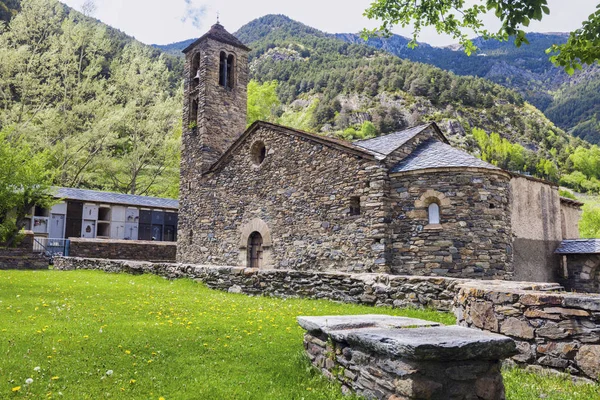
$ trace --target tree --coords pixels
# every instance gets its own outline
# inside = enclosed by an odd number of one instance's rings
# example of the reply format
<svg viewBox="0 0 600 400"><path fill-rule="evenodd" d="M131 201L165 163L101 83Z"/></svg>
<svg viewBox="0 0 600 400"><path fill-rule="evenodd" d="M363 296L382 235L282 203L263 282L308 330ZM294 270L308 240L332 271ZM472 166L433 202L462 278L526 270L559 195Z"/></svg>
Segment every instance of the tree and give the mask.
<svg viewBox="0 0 600 400"><path fill-rule="evenodd" d="M248 85L247 118L247 124L249 125L258 120L273 122L275 119L275 115L274 110L281 105L277 95L277 81L265 82L261 84L255 80L251 80Z"/></svg>
<svg viewBox="0 0 600 400"><path fill-rule="evenodd" d="M24 142L23 137L15 134L12 130L5 129L0 132L0 242L4 242L9 246L15 243L19 232L24 225L25 217L33 206L49 207L52 203L53 198L50 193L50 185L53 177L52 170L48 168L48 159L46 153L35 152Z"/></svg>
<svg viewBox="0 0 600 400"><path fill-rule="evenodd" d="M133 42L124 49L122 59L113 64L113 74L110 80L112 95L117 104L113 110L116 123L112 138L108 141L103 164L103 170L109 183L104 188L124 193L143 195L165 195L154 190L154 186L161 177L169 179L175 187L178 186L178 168L179 132L177 127L181 126L180 109L182 93L181 89L176 96L170 96L168 89L169 72L162 57L155 60L150 59L149 48ZM169 188L160 191L173 192Z"/></svg>
<svg viewBox="0 0 600 400"><path fill-rule="evenodd" d="M468 55L477 50L465 31L470 30L486 39L506 40L512 36L517 47L528 42L524 28L528 26L531 20L542 20L543 16L551 13L546 0L476 0L472 2L461 0L375 0L364 14L370 19L381 20L380 28L372 30L364 30L362 35L366 37L380 33L390 36L392 27L396 25L413 27L413 38L409 45L413 48L417 43L417 39L423 27L433 26L439 34L447 34L458 40ZM575 69L581 69L581 64L591 65L600 58L600 4L597 11L590 15L580 28L570 33L569 39L565 44L553 46L546 51L553 54L550 58L557 66L561 66L571 75ZM485 27L481 16L491 10L503 24L497 32L490 32Z"/></svg>
<svg viewBox="0 0 600 400"><path fill-rule="evenodd" d="M583 208L583 212L582 217L580 221L579 228L581 237L586 238L596 238L600 237L600 207L590 204L586 204Z"/></svg>

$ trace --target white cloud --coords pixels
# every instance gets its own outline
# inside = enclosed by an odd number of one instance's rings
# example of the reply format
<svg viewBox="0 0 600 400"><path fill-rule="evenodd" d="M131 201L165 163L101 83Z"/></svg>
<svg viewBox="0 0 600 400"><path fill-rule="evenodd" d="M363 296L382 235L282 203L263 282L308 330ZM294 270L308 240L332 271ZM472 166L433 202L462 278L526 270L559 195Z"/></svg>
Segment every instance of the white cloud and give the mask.
<svg viewBox="0 0 600 400"><path fill-rule="evenodd" d="M249 1L245 0L205 0L96 0L97 9L94 16L104 22L119 29L145 43L165 44L201 36L215 22L218 11L221 23L232 33L251 20L267 14L282 14L313 27L330 33L357 32L366 27L371 28L377 24L361 16L372 0L304 0L299 2L264 0ZM577 28L595 9L598 0L548 0L552 13L541 22L532 22L529 31L548 32L566 32ZM433 29L423 30L420 40L435 45L445 45L454 43L454 39L439 36ZM63 0L66 4L80 10L84 0ZM486 21L491 29L497 29L499 25L492 15ZM411 35L412 29L398 29L394 32L407 36Z"/></svg>

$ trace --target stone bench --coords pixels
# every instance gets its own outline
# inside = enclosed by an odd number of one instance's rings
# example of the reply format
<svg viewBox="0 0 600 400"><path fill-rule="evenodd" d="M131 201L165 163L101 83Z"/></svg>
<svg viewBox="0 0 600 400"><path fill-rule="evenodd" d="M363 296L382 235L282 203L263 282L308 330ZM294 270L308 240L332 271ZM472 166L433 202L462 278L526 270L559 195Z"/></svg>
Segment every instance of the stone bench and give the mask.
<svg viewBox="0 0 600 400"><path fill-rule="evenodd" d="M370 399L388 399L392 400L409 399L465 399L499 400L505 398L502 377L500 372L501 360L516 354L515 341L504 336L457 326L442 326L436 323L419 319L378 315L298 317L298 324L307 331L304 337L304 345L311 362L330 379L340 381L344 392L353 392Z"/></svg>

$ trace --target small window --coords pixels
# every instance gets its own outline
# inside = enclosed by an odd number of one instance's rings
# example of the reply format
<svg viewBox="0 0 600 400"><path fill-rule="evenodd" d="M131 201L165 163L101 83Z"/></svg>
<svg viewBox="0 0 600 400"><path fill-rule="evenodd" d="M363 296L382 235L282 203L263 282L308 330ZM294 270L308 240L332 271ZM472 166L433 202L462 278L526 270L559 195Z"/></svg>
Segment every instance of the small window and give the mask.
<svg viewBox="0 0 600 400"><path fill-rule="evenodd" d="M354 216L360 215L361 210L360 209L360 197L358 196L354 196L350 198L349 215Z"/></svg>
<svg viewBox="0 0 600 400"><path fill-rule="evenodd" d="M266 157L267 152L264 143L260 141L257 141L252 145L251 150L251 158L253 163L258 166L262 164Z"/></svg>
<svg viewBox="0 0 600 400"><path fill-rule="evenodd" d="M431 203L428 207L428 216L429 224L432 225L436 225L440 224L440 214L439 205L436 203Z"/></svg>

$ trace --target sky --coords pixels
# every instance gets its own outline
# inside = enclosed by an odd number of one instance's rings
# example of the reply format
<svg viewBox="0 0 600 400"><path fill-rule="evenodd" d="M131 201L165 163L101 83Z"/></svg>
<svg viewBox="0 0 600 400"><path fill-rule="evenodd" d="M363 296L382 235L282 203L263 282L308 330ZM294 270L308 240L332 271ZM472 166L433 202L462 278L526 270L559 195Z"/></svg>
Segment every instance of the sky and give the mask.
<svg viewBox="0 0 600 400"><path fill-rule="evenodd" d="M252 20L268 14L283 14L307 25L329 33L355 33L365 28L374 28L378 24L361 15L373 0L304 0L300 1L280 0L142 0L94 0L96 7L94 17L147 44L166 44L199 37L216 22L218 12L220 21L229 32L233 32ZM582 22L594 11L599 0L547 0L551 13L543 18L542 22L534 21L527 30L534 32L568 32L581 26ZM432 28L422 31L419 41L442 47L456 42L451 38L438 35ZM80 10L85 0L62 0L65 4ZM485 19L488 29L497 29L499 25L495 17L491 16ZM411 28L395 28L394 33L411 37ZM467 0L468 4L475 0Z"/></svg>

